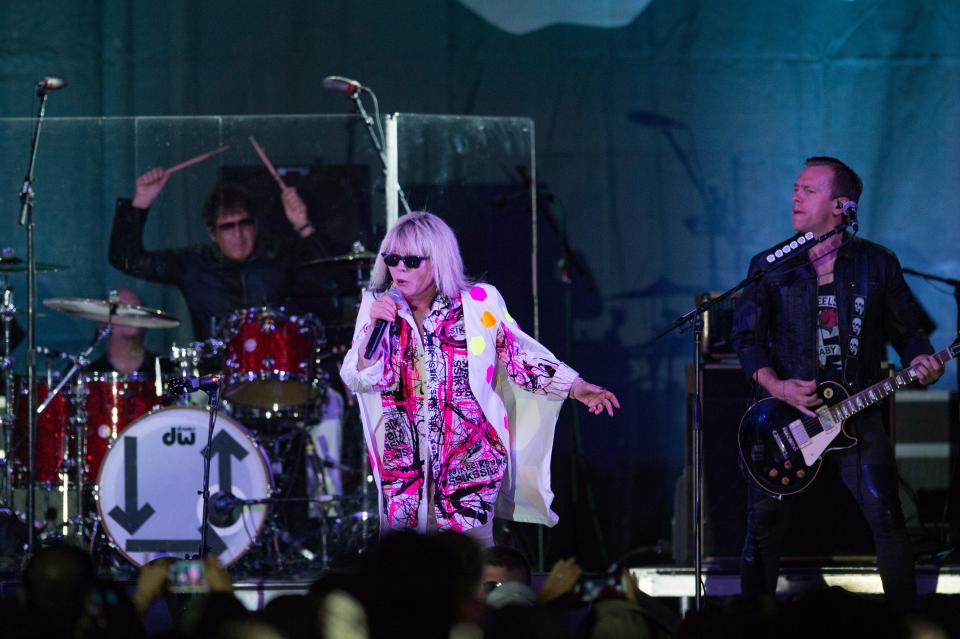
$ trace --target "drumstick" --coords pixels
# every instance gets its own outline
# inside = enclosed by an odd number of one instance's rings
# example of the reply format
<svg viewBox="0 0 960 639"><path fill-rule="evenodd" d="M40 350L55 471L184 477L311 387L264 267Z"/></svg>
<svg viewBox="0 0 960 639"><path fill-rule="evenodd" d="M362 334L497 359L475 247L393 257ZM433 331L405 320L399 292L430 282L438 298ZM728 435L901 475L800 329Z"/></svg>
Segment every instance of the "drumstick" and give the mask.
<svg viewBox="0 0 960 639"><path fill-rule="evenodd" d="M195 164L203 161L208 158L221 153L230 148L229 145L210 151L204 153L182 162L166 169L167 174L170 174Z"/></svg>
<svg viewBox="0 0 960 639"><path fill-rule="evenodd" d="M249 139L255 150L268 171L276 181L281 190L286 189L286 185L267 156L262 148L257 142L255 138L251 135Z"/></svg>

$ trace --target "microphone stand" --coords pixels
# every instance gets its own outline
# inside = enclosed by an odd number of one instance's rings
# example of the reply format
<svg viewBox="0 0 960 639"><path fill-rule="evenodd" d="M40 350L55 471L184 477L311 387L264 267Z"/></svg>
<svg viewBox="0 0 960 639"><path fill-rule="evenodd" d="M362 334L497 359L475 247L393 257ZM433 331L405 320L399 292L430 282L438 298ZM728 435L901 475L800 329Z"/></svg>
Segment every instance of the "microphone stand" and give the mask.
<svg viewBox="0 0 960 639"><path fill-rule="evenodd" d="M35 533L34 523L36 507L33 488L35 479L36 447L36 337L35 328L36 306L36 267L34 249L34 230L33 207L35 195L33 187L35 166L40 135L45 114L47 95L46 85L42 83L37 86L37 94L40 99L34 132L32 138L30 155L27 172L19 196L21 204L19 219L19 224L26 227L27 243L27 285L28 289L26 362L27 366L27 493L26 502L27 552L32 553L34 549Z"/></svg>
<svg viewBox="0 0 960 639"><path fill-rule="evenodd" d="M655 339L660 339L668 334L685 326L692 325L694 341L694 401L692 415L691 457L693 481L693 498L692 511L694 574L695 581L694 610L701 610L703 593L702 566L702 440L701 349L703 333L703 315L715 305L727 299L747 286L758 281L770 273L778 271L795 262L798 255L806 255L807 249L824 241L848 228L848 222L843 222L822 236L805 241L802 246L796 246L797 242L788 240L784 247L791 247L788 251L777 250L780 255L765 269L760 269L714 299L708 299L657 331Z"/></svg>
<svg viewBox="0 0 960 639"><path fill-rule="evenodd" d="M210 481L210 466L212 455L212 442L217 413L219 409L219 399L222 388L222 378L216 390L207 390L209 415L207 444L203 452L204 460L202 489L201 493L202 501L201 534L199 553L200 560L205 558L208 552L209 505L210 497L209 485Z"/></svg>
<svg viewBox="0 0 960 639"><path fill-rule="evenodd" d="M350 93L350 96L353 101L356 108L367 129L381 162L385 175L387 170L387 161L383 143L378 136L374 126L374 120L369 116L362 103L360 95L363 91L370 93L376 106L377 102L375 94L368 87L362 87L361 89ZM398 182L397 188L400 200L406 213L410 213L411 210L402 187ZM378 112L379 109L375 106Z"/></svg>

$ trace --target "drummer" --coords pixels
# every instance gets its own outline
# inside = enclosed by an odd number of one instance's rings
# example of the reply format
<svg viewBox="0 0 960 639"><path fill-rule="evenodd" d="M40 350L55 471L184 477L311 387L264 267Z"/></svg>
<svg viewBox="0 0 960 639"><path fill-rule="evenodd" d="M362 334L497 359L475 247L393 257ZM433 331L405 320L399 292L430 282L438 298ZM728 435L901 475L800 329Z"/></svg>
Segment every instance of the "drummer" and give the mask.
<svg viewBox="0 0 960 639"><path fill-rule="evenodd" d="M285 214L298 239L288 240L259 234L253 198L244 188L234 184L217 184L203 205L203 218L212 243L167 250L146 250L142 243L149 209L164 188L170 174L165 168L154 168L137 177L133 199L118 199L109 245L110 264L124 273L151 281L176 285L186 300L197 339L203 340L215 335L215 324L240 308L281 305L295 292L296 274L302 263L325 255L318 233L308 216L308 208L294 187L282 189L281 198Z"/></svg>
<svg viewBox="0 0 960 639"><path fill-rule="evenodd" d="M86 369L91 372L116 372L126 375L137 373L154 376L159 355L145 349L145 328L120 324L114 324L111 330L106 351L97 359L92 361ZM116 291L119 304L135 306L142 306L142 300L132 289L121 288Z"/></svg>

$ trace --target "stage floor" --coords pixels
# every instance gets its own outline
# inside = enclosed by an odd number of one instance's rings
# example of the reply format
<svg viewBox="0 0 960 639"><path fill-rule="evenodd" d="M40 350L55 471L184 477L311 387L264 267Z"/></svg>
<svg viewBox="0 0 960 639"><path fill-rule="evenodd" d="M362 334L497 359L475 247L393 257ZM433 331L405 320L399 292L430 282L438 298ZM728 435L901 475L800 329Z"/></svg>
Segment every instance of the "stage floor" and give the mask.
<svg viewBox="0 0 960 639"><path fill-rule="evenodd" d="M829 586L839 586L849 591L873 594L883 594L879 575L871 557L855 563L834 563L829 565L787 564L782 568L778 586L778 595L792 595ZM685 598L694 596L693 568L684 566L633 567L630 572L643 592L658 598ZM235 585L237 597L250 609L259 609L277 595L305 593L310 584L310 580L239 580ZM929 564L917 564L918 591L920 595L941 594L960 594L960 564L937 565ZM738 568L735 561L704 564L705 592L707 596L731 596L740 594L740 588ZM534 581L543 580L547 573L534 574Z"/></svg>
<svg viewBox="0 0 960 639"><path fill-rule="evenodd" d="M777 590L779 595L793 595L814 589L830 586L839 586L849 591L876 594L882 594L881 582L873 557L869 557L862 562L821 565L785 564L781 569ZM641 590L654 597L694 597L694 568L686 566L652 566L631 568L631 573ZM935 594L960 594L960 564L916 564L918 593L922 595ZM738 567L735 561L715 563L705 563L703 571L706 596L727 596L741 594Z"/></svg>

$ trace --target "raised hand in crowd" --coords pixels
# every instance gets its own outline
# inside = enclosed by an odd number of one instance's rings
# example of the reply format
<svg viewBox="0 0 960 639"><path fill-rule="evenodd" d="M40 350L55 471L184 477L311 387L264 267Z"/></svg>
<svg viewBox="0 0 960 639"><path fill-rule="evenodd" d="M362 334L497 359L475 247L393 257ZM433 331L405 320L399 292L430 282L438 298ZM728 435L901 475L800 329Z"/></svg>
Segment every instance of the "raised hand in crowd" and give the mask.
<svg viewBox="0 0 960 639"><path fill-rule="evenodd" d="M582 574L582 571L574 557L558 560L552 568L546 580L541 587L537 597L537 603L547 603L571 592Z"/></svg>

